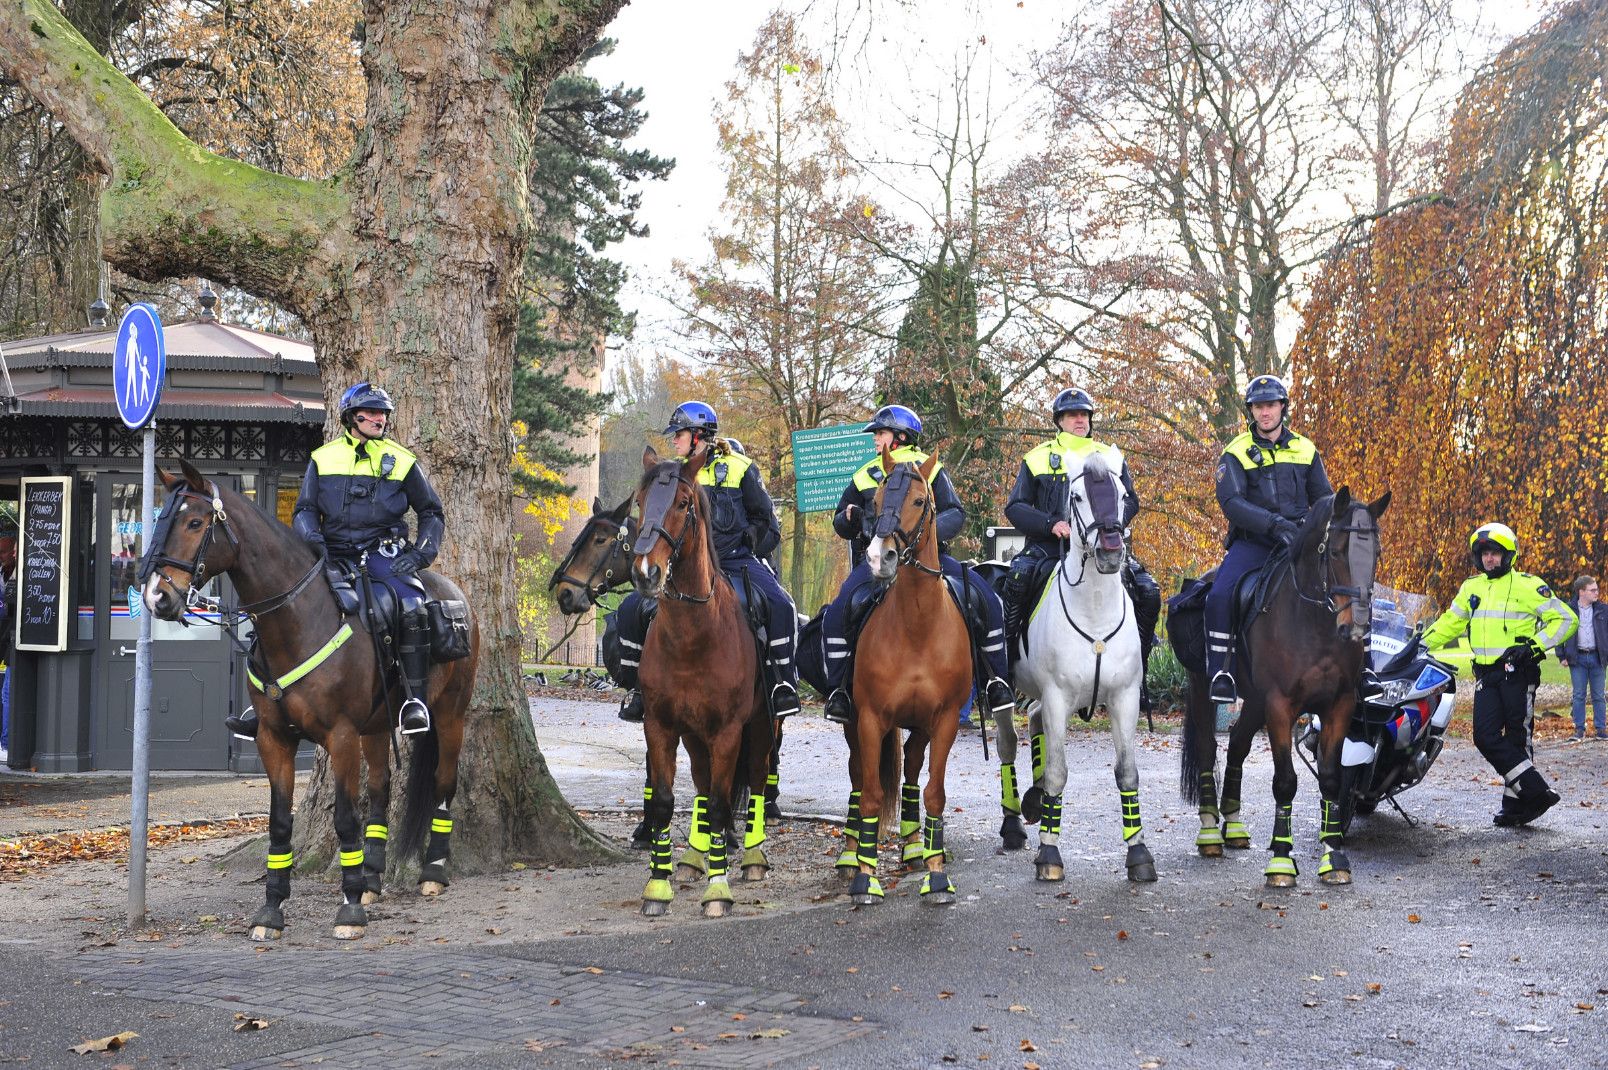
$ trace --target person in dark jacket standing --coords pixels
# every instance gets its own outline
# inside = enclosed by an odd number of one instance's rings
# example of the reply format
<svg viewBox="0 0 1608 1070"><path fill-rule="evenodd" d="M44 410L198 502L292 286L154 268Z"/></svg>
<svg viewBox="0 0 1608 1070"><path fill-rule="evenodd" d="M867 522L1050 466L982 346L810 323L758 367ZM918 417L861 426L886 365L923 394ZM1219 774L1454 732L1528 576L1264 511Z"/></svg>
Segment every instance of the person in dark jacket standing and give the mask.
<svg viewBox="0 0 1608 1070"><path fill-rule="evenodd" d="M1608 720L1605 716L1605 667L1608 663L1608 614L1599 600L1599 586L1596 577L1581 575L1574 583L1575 598L1568 604L1578 618L1578 629L1558 647L1559 661L1570 670L1573 689L1573 714L1574 730L1567 742L1577 743L1585 739L1585 706L1588 689L1592 702L1595 737L1599 742L1608 739Z"/></svg>
<svg viewBox="0 0 1608 1070"><path fill-rule="evenodd" d="M702 401L688 401L677 407L664 431L679 461L709 451L715 456L698 471L697 480L710 499L713 515L710 526L721 570L740 593L745 581L766 604L768 650L766 660L772 679L771 705L778 718L799 712L795 650L797 615L794 603L764 559L775 551L780 541L780 523L757 466L743 453L732 449L728 440L719 438L717 412ZM618 713L621 719L638 723L645 717L636 677L648 625L643 619L643 598L634 592L625 596L614 618L621 649L621 685L629 689Z"/></svg>
<svg viewBox="0 0 1608 1070"><path fill-rule="evenodd" d="M349 572L363 571L395 592L401 606L401 632L397 645L397 661L409 695L400 712L401 731L411 734L428 731L430 723L426 697L430 660L427 594L416 573L429 567L439 554L445 527L442 506L414 453L387 437L395 407L388 392L365 381L349 388L340 399L338 415L344 434L312 452L294 509L292 527L307 543L326 552L331 563ZM258 722L254 717L228 719L228 726L238 734L254 738ZM417 519L417 537L410 540L406 514L411 508Z"/></svg>
<svg viewBox="0 0 1608 1070"><path fill-rule="evenodd" d="M874 517L876 492L884 475L879 455L860 468L847 485L834 516L834 531L850 543L853 568L833 602L826 609L822 622L827 682L830 691L825 707L826 718L847 725L854 715L852 701L843 684L850 654L845 618L855 590L874 581L865 554L870 541L866 536L866 517ZM966 620L974 642L989 665L990 680L986 683L984 702L998 723L1015 708L1015 696L1006 679L1009 670L1005 651L1003 609L997 594L982 578L949 556L946 545L963 530L967 515L945 470L937 464L931 483L941 567L947 576L960 576L981 596L988 618L985 634L976 634L973 620ZM916 413L903 405L881 407L862 432L872 434L878 451L889 449L894 463L924 464L929 457L917 448L922 425Z"/></svg>
<svg viewBox="0 0 1608 1070"><path fill-rule="evenodd" d="M1215 702L1234 702L1237 696L1234 676L1226 665L1235 640L1232 631L1232 606L1236 585L1245 574L1262 566L1275 549L1291 545L1314 502L1334 494L1315 444L1287 428L1289 393L1281 378L1263 374L1251 380L1243 399L1252 427L1227 444L1216 469L1216 495L1230 526L1226 554L1205 603L1210 698Z"/></svg>
<svg viewBox="0 0 1608 1070"><path fill-rule="evenodd" d="M1080 475L1087 457L1101 453L1111 471L1120 473L1122 492L1122 525L1126 530L1140 510L1140 501L1121 450L1092 438L1092 427L1096 408L1092 397L1081 388L1063 389L1052 402L1052 419L1059 433L1026 453L1004 511L1011 524L1028 538L1026 548L1013 559L1004 588L1006 638L1013 668L1018 650L1016 640L1028 623L1037 595L1061 558L1072 533L1070 522L1070 480ZM1159 588L1145 567L1129 552L1122 573L1140 631L1142 659L1147 666L1161 604ZM1141 686L1141 710L1150 710L1148 690Z"/></svg>

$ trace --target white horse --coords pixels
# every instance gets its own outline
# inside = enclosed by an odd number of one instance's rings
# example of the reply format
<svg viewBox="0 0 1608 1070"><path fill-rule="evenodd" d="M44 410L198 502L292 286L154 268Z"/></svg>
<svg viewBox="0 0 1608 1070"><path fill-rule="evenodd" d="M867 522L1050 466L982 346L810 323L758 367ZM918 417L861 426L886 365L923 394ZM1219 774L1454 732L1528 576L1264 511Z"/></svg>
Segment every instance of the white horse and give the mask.
<svg viewBox="0 0 1608 1070"><path fill-rule="evenodd" d="M1031 715L1033 787L1018 801L1014 763L1018 743L1014 725L1001 726L998 741L1005 820L1000 832L1007 848L1025 847L1026 835L1020 819L1040 822L1040 846L1034 862L1038 880L1064 880L1064 867L1058 846L1067 773L1065 747L1068 717L1075 710L1087 721L1099 706L1106 708L1111 726L1129 880L1156 881L1155 861L1144 843L1139 814L1135 744L1143 669L1138 628L1120 573L1124 557L1118 472L1103 455L1093 453L1069 483L1069 515L1075 531L1070 548L1049 581L1025 631L1026 645L1013 673L1017 692L1038 704Z"/></svg>

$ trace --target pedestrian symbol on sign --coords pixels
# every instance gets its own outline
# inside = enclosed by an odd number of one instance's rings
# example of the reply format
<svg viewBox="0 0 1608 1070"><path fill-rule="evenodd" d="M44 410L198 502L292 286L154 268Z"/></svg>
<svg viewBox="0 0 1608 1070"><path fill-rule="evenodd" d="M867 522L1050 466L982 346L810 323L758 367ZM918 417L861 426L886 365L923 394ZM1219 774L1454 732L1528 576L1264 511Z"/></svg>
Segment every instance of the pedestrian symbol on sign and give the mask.
<svg viewBox="0 0 1608 1070"><path fill-rule="evenodd" d="M159 317L152 306L141 303L130 306L120 322L114 355L114 387L118 410L126 425L133 429L139 429L148 423L159 401L165 374L165 341Z"/></svg>

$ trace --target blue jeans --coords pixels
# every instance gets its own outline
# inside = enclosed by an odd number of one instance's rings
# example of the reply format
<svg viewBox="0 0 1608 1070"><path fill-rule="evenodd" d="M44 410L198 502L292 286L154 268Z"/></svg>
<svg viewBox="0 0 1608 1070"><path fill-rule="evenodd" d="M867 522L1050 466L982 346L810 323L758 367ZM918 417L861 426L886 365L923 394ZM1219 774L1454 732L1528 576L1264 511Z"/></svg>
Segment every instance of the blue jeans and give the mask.
<svg viewBox="0 0 1608 1070"><path fill-rule="evenodd" d="M1573 717L1575 734L1583 736L1585 728L1585 705L1588 687L1590 692L1593 707L1594 731L1599 738L1608 736L1608 726L1605 722L1605 668L1601 655L1594 651L1581 651L1571 662L1569 669L1573 687Z"/></svg>
<svg viewBox="0 0 1608 1070"><path fill-rule="evenodd" d="M1206 599L1204 618L1207 634L1208 675L1214 675L1223 669L1230 649L1232 612L1236 586L1245 574L1262 566L1273 551L1271 547L1247 538L1238 538L1229 549L1216 575L1213 586Z"/></svg>
<svg viewBox="0 0 1608 1070"><path fill-rule="evenodd" d="M822 634L826 641L826 671L828 687L833 689L842 686L849 653L845 637L845 616L853 592L862 585L873 582L870 564L863 560L847 577L834 601L827 606L822 623ZM979 576L947 555L940 555L940 567L949 576L964 575L970 587L981 592L988 619L988 635L974 637L988 662L990 676L1008 680L1009 667L1003 637L1004 622L1003 605L994 590Z"/></svg>

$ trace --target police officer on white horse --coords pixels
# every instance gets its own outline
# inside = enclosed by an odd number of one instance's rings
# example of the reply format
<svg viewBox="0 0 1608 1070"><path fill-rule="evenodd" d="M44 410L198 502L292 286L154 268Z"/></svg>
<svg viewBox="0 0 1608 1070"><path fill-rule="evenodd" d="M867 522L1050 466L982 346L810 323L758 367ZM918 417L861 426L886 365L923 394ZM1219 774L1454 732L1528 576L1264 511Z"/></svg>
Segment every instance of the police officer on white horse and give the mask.
<svg viewBox="0 0 1608 1070"><path fill-rule="evenodd" d="M1081 388L1063 389L1052 402L1052 418L1058 434L1025 454L1004 513L1014 527L1028 538L1026 548L1013 559L1003 590L1006 635L1012 667L1018 655L1017 637L1024 633L1037 596L1073 534L1070 522L1070 481L1083 473L1085 460L1096 452L1105 457L1122 488L1122 526L1128 529L1141 506L1125 459L1119 450L1092 437L1096 406L1091 396ZM1147 666L1162 601L1158 586L1143 565L1130 553L1125 559L1121 576L1133 603L1140 634L1142 660ZM1150 708L1149 696L1141 684L1141 712Z"/></svg>

